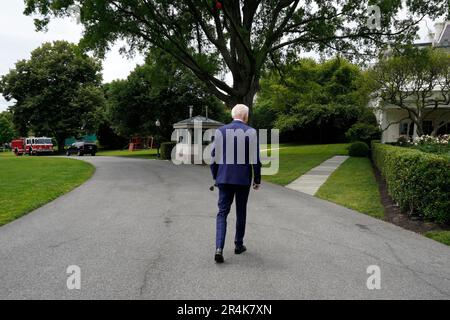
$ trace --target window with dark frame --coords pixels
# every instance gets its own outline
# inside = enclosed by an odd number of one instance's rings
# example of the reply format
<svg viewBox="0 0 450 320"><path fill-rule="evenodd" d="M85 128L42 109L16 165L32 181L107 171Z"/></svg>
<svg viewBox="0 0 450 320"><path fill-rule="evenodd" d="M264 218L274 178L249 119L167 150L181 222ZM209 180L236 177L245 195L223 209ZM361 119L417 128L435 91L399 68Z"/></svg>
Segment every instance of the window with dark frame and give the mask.
<svg viewBox="0 0 450 320"><path fill-rule="evenodd" d="M401 124L400 122L399 129L399 135L406 135L408 134L408 130L409 124L408 122L402 122Z"/></svg>
<svg viewBox="0 0 450 320"><path fill-rule="evenodd" d="M422 126L424 134L429 135L433 132L433 122L430 120L424 120L422 124Z"/></svg>

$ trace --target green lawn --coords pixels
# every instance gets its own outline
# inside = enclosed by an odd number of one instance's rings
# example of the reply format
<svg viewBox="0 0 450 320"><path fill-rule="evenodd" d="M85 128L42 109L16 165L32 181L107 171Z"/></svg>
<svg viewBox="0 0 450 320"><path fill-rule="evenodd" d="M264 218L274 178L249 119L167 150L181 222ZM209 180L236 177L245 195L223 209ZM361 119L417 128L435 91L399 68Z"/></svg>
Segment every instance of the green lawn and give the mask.
<svg viewBox="0 0 450 320"><path fill-rule="evenodd" d="M0 154L0 158L8 158L15 157L15 156L12 152L8 151L1 151Z"/></svg>
<svg viewBox="0 0 450 320"><path fill-rule="evenodd" d="M450 246L450 231L430 231L425 234L425 236L434 240Z"/></svg>
<svg viewBox="0 0 450 320"><path fill-rule="evenodd" d="M3 225L35 209L80 185L90 177L94 171L94 167L86 162L70 159L42 156L32 157L28 156L16 157L10 152L0 153L0 225Z"/></svg>
<svg viewBox="0 0 450 320"><path fill-rule="evenodd" d="M384 218L384 209L381 203L378 187L373 171L371 163L368 158L359 158L351 157L344 162L329 178L321 187L316 194L317 197L337 203L346 207L350 208L377 218Z"/></svg>
<svg viewBox="0 0 450 320"><path fill-rule="evenodd" d="M149 149L145 150L134 151L122 150L112 150L98 151L97 154L99 156L117 156L130 157L143 158L156 159L157 157L157 150L155 149Z"/></svg>
<svg viewBox="0 0 450 320"><path fill-rule="evenodd" d="M263 180L279 184L285 185L332 156L338 154L347 154L347 144L310 145L303 145L281 144L280 146L280 168L278 174L273 176L263 176ZM117 156L143 158L153 159L157 159L157 149L152 149L150 150L135 151L121 150L109 150L96 152L98 156ZM261 146L262 150L267 146Z"/></svg>
<svg viewBox="0 0 450 320"><path fill-rule="evenodd" d="M282 185L286 185L324 161L335 155L348 155L347 148L348 144L333 144L311 145L280 144L280 148L279 152L280 156L280 164L279 171L276 175L268 176L263 176L263 180L266 181Z"/></svg>

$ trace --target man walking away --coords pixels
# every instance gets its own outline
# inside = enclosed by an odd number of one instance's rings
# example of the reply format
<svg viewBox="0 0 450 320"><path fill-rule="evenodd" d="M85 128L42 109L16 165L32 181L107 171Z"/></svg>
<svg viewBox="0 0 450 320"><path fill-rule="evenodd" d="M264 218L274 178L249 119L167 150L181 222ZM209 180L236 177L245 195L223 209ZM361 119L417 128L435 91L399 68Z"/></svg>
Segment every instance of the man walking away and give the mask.
<svg viewBox="0 0 450 320"><path fill-rule="evenodd" d="M250 188L253 181L253 188L258 191L261 181L261 165L259 155L259 148L256 130L247 125L249 113L249 109L246 105L238 104L231 111L233 121L230 123L217 129L215 136L211 168L212 175L219 190L218 211L216 222L216 244L215 261L218 263L224 263L223 252L225 241L227 222L227 217L234 199L236 203L236 219L235 248L235 254L240 254L247 250L243 243L246 222L247 204Z"/></svg>

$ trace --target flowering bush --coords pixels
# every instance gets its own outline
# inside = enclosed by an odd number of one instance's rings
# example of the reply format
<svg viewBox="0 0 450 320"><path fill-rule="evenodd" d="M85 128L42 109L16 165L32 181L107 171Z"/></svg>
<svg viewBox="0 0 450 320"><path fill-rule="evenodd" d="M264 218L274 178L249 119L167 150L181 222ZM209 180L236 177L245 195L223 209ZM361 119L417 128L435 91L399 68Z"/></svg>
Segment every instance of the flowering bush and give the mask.
<svg viewBox="0 0 450 320"><path fill-rule="evenodd" d="M423 135L419 137L416 137L412 140L407 141L403 144L398 144L401 146L405 146L420 150L424 152L450 156L450 135L432 136L427 135Z"/></svg>
<svg viewBox="0 0 450 320"><path fill-rule="evenodd" d="M448 145L450 140L450 135L443 135L435 137L436 136L423 135L422 136L416 137L412 142L413 145L435 144L446 145Z"/></svg>
<svg viewBox="0 0 450 320"><path fill-rule="evenodd" d="M404 146L409 144L410 142L410 141L409 137L405 135L401 135L397 140L397 145Z"/></svg>

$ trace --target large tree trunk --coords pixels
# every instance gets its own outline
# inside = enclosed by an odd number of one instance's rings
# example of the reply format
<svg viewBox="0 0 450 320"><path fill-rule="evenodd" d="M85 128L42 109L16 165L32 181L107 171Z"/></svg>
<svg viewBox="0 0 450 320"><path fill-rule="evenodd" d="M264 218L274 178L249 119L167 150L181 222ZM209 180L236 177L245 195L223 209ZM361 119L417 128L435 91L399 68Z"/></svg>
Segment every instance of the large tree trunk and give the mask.
<svg viewBox="0 0 450 320"><path fill-rule="evenodd" d="M416 132L419 137L423 135L424 135L423 126L423 120L421 119L417 119L419 120L415 121L416 128Z"/></svg>
<svg viewBox="0 0 450 320"><path fill-rule="evenodd" d="M235 96L229 96L229 99L225 100L224 101L227 106L233 108L236 104L241 103L247 105L251 109L252 109L255 96L259 88L259 83L248 84L252 81L248 80L249 81L242 81L234 84L235 91L241 91L240 94L236 94ZM242 89L248 87L248 90Z"/></svg>
<svg viewBox="0 0 450 320"><path fill-rule="evenodd" d="M253 122L253 116L252 118L253 110L253 104L256 91L251 93L250 93L243 97L235 97L226 102L226 106L231 110L236 104L242 104L246 105L249 109L249 124L251 125Z"/></svg>
<svg viewBox="0 0 450 320"><path fill-rule="evenodd" d="M238 83L235 83L233 87L237 90L244 88L248 88L248 90L242 90L242 95L232 96L228 101L224 101L228 108L233 108L237 104L244 104L249 107L249 124L253 123L252 122L252 115L253 107L255 96L259 88L259 80L253 79L254 80L248 79L247 81L243 81Z"/></svg>

